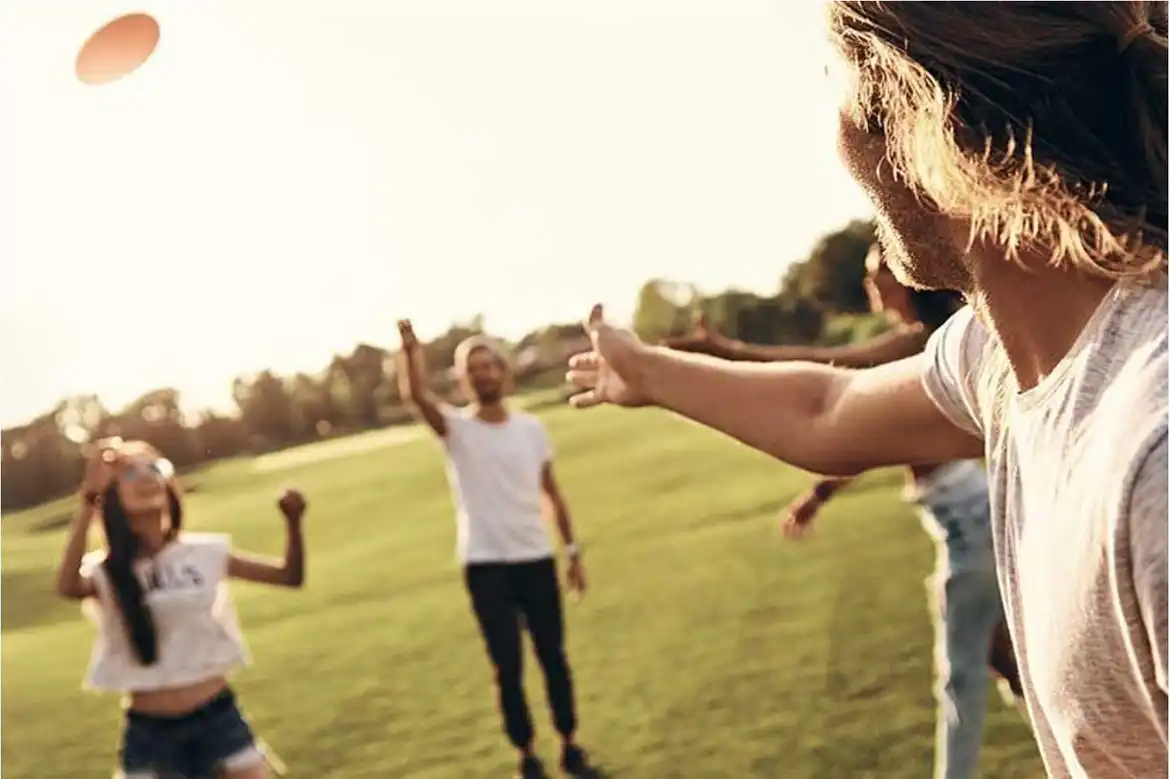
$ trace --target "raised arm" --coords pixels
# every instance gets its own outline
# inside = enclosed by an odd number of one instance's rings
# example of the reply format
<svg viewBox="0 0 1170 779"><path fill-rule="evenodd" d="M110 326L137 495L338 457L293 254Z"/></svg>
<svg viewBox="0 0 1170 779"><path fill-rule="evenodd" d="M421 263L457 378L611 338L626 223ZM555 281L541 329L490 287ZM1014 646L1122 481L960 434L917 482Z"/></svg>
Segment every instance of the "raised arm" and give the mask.
<svg viewBox="0 0 1170 779"><path fill-rule="evenodd" d="M419 344L409 320L401 320L398 324L401 341L398 376L400 395L415 417L426 424L438 436L445 437L447 433L447 423L440 406L440 402L427 387L427 375L423 350Z"/></svg>
<svg viewBox="0 0 1170 779"><path fill-rule="evenodd" d="M82 600L95 595L93 582L81 574L80 568L82 559L86 553L87 539L93 516L97 514L97 507L83 496L82 502L69 526L66 545L58 568L56 589L60 596L72 600Z"/></svg>
<svg viewBox="0 0 1170 779"><path fill-rule="evenodd" d="M120 440L111 438L100 441L88 452L82 484L79 489L80 505L68 529L66 545L58 568L56 590L64 598L80 600L96 595L93 582L81 574L81 563L86 551L89 529L93 519L99 512L99 500L114 477L113 463L115 459L116 447Z"/></svg>
<svg viewBox="0 0 1170 779"><path fill-rule="evenodd" d="M278 502L278 506L285 520L286 528L286 547L283 560L232 550L228 560L228 575L233 578L272 585L296 588L303 586L305 575L305 554L302 527L302 519L308 504L299 491L290 489L283 493Z"/></svg>

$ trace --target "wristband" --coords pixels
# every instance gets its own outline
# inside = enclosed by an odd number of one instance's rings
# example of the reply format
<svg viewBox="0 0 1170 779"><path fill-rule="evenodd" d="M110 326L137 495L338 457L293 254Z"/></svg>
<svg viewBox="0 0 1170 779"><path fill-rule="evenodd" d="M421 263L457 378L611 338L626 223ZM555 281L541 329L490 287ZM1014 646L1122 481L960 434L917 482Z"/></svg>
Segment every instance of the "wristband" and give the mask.
<svg viewBox="0 0 1170 779"><path fill-rule="evenodd" d="M564 546L564 551L570 559L574 559L580 557L580 549L576 543L569 543Z"/></svg>

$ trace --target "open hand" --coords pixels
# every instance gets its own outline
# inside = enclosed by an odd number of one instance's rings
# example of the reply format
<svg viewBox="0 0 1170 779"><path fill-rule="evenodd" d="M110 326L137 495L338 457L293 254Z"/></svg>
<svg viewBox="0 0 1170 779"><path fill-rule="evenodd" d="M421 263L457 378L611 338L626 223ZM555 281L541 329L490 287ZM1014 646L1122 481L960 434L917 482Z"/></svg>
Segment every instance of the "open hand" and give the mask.
<svg viewBox="0 0 1170 779"><path fill-rule="evenodd" d="M287 488L281 494L278 500L277 504L282 514L288 522L300 521L307 507L307 502L302 493L298 490L294 488Z"/></svg>
<svg viewBox="0 0 1170 779"><path fill-rule="evenodd" d="M642 385L641 378L644 362L650 355L650 349L631 332L613 327L604 321L602 305L595 305L584 326L592 342L592 351L574 356L569 360L568 382L585 391L572 396L569 403L576 408L587 408L606 403L627 407L647 406L651 401Z"/></svg>
<svg viewBox="0 0 1170 779"><path fill-rule="evenodd" d="M812 524L823 503L815 494L811 492L794 500L784 511L781 529L784 536L792 540L799 540L805 538L812 529Z"/></svg>

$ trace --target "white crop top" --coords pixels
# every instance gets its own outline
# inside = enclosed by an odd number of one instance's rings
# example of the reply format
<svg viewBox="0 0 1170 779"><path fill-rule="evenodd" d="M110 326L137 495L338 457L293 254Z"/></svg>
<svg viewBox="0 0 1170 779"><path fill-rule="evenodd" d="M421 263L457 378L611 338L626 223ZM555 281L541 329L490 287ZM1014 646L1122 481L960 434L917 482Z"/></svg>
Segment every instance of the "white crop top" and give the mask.
<svg viewBox="0 0 1170 779"><path fill-rule="evenodd" d="M98 598L85 600L83 611L96 623L97 633L84 686L91 690L124 692L158 690L188 685L226 674L251 662L241 633L227 581L227 564L231 549L228 535L183 533L152 558L136 561L135 571L144 588L146 605L152 613L158 637L158 660L153 666L141 665L134 652L103 563L105 551L87 553L81 564L81 575L93 583Z"/></svg>

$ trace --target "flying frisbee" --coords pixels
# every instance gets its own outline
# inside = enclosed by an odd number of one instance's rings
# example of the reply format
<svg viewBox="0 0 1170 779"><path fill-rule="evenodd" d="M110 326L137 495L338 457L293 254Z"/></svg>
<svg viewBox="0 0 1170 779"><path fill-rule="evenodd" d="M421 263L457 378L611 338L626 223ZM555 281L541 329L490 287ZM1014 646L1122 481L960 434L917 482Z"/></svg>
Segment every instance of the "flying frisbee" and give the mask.
<svg viewBox="0 0 1170 779"><path fill-rule="evenodd" d="M110 83L131 73L147 61L156 48L160 35L159 25L153 17L144 13L132 13L114 19L91 35L79 51L75 65L76 76L83 84L96 85Z"/></svg>

